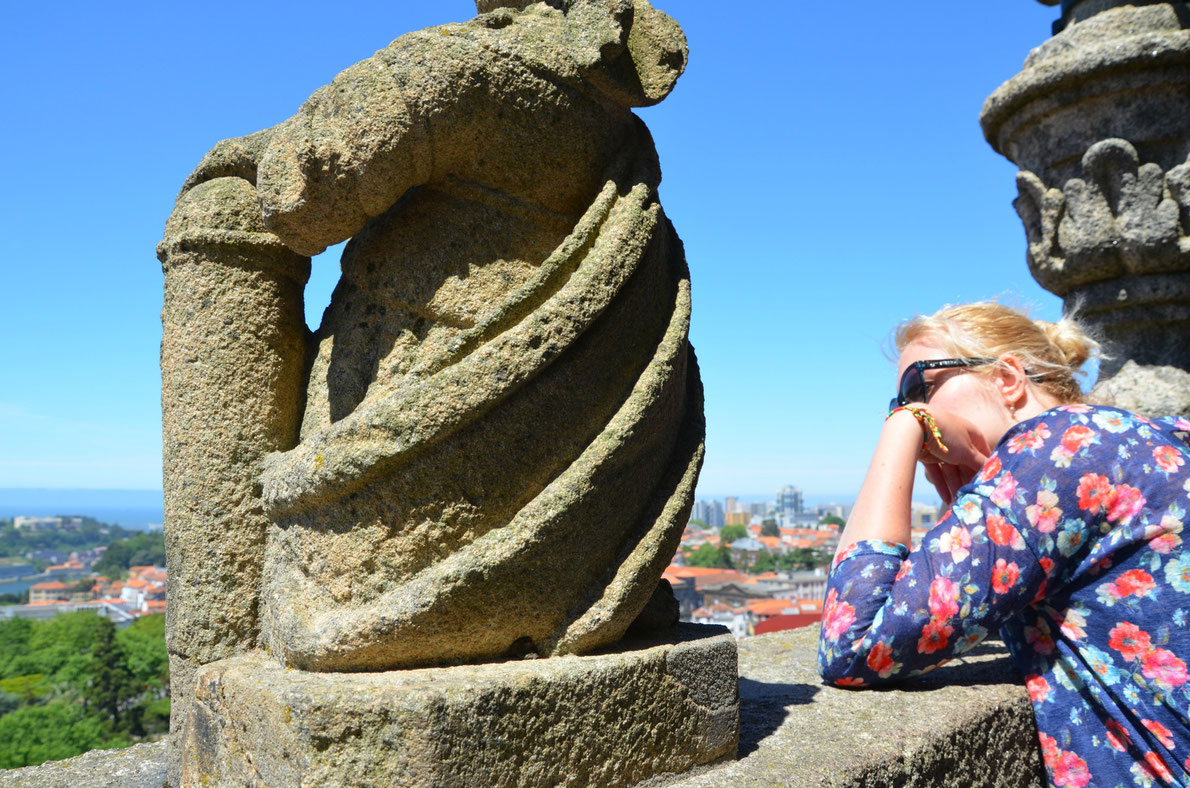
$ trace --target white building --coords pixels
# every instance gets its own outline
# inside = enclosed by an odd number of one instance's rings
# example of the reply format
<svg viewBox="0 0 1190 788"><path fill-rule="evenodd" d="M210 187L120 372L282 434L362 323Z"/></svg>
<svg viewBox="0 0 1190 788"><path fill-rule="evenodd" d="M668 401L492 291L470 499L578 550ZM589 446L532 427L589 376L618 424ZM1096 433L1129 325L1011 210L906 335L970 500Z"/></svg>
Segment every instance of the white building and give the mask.
<svg viewBox="0 0 1190 788"><path fill-rule="evenodd" d="M32 517L18 516L13 519L14 528L21 529L46 531L51 530L76 530L82 526L84 520L80 517Z"/></svg>

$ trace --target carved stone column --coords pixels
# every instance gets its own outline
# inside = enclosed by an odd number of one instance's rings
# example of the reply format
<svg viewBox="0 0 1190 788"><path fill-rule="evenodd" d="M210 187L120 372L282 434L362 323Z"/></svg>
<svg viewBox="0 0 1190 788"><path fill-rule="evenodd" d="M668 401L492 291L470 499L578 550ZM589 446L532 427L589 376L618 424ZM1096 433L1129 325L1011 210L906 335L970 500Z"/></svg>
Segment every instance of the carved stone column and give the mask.
<svg viewBox="0 0 1190 788"><path fill-rule="evenodd" d="M253 185L241 177L215 177L185 184L158 249L165 276L161 361L164 452L165 531L169 578L166 640L170 656L172 704L169 767L171 786L181 785L180 723L194 695L195 671L204 664L246 652L255 646L259 632L260 572L268 523L260 501L257 467L264 453L291 448L298 436L300 392L306 359L303 289L310 272L310 260L287 249L262 226Z"/></svg>
<svg viewBox="0 0 1190 788"><path fill-rule="evenodd" d="M1084 323L1100 333L1110 357L1104 361L1096 394L1141 412L1190 413L1190 188L1190 5L1184 2L1121 2L1117 0L1063 0L1055 35L1030 53L1022 70L988 97L980 117L985 136L994 149L1019 165L1017 210L1025 225L1030 272L1042 286L1063 298L1066 311L1078 310Z"/></svg>

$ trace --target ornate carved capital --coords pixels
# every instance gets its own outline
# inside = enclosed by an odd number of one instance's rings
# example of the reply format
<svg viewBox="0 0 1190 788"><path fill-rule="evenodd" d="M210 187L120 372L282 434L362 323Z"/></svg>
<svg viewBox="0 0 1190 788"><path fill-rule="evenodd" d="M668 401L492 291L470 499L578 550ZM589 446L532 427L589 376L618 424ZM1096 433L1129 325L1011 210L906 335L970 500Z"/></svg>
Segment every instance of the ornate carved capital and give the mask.
<svg viewBox="0 0 1190 788"><path fill-rule="evenodd" d="M1028 261L1032 274L1043 287L1063 297L1078 287L1123 276L1190 271L1190 240L1186 239L1190 222L1190 166L1183 164L1164 172L1158 163L1141 164L1136 149L1126 140L1112 138L1093 144L1081 158L1082 177L1071 178L1059 187L1047 187L1037 174L1023 169L1017 176L1019 196L1014 204L1024 224L1028 241Z"/></svg>

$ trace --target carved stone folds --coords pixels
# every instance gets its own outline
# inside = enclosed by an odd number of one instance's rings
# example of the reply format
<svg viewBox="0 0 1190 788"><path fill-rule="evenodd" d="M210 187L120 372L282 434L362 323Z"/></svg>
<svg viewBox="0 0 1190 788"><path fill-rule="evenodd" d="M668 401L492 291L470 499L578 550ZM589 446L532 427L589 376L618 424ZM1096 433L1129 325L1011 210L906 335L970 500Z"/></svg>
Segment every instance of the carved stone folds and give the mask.
<svg viewBox="0 0 1190 788"><path fill-rule="evenodd" d="M558 663L517 670L483 666L463 671L476 688L444 699L408 679L408 669L451 665L587 654L617 645L626 632L676 624L677 606L660 576L681 539L702 460L705 428L698 367L689 341L690 285L682 245L658 202L660 167L650 135L630 109L662 101L685 68L687 44L678 24L643 0L481 1L476 19L411 33L340 74L276 127L215 145L184 184L158 251L165 275L162 357L167 560L171 583L168 632L174 701L168 775L173 785L291 784L254 774L264 758L301 785L332 740L357 763L390 766L358 779L331 764L319 786L441 784L436 773L475 766L461 742L500 678L512 675L520 722L508 728L510 753L528 752L550 772L509 756L491 784L551 784L574 763L607 765L627 746L612 736L603 751L584 752L566 735L537 735L544 721L578 719L568 707L538 714L571 691L607 693L575 703L621 714L625 732L706 721L714 736L659 736L656 747L600 784L628 783L732 755L735 747L734 643L705 628L675 648L623 653L611 672L586 659L577 684L559 678ZM303 325L302 293L312 254L347 238L340 279L317 333ZM290 709L292 693L323 687L334 714ZM258 718L255 677L272 677L271 716ZM393 702L412 693L426 700L425 716L397 714ZM406 759L401 737L426 735L431 717L435 742ZM242 756L242 772L183 771L183 762L216 765ZM361 694L364 686L387 688L383 704ZM263 726L244 738L236 727L249 718ZM292 721L304 733L280 749ZM728 676L700 696L710 675ZM661 675L678 664L681 681Z"/></svg>

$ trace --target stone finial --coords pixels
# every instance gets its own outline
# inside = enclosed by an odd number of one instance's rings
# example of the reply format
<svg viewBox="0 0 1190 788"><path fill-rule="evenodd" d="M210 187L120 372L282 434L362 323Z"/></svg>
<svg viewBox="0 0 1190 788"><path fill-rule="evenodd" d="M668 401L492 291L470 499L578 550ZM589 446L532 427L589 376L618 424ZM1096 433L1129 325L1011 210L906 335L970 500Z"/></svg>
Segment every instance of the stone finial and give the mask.
<svg viewBox="0 0 1190 788"><path fill-rule="evenodd" d="M1030 270L1041 285L1064 298L1067 309L1075 311L1106 340L1108 356L1099 369L1102 381L1123 370L1137 385L1121 383L1112 390L1134 392L1142 389L1144 367L1169 367L1160 374L1167 381L1190 372L1190 163L1190 38L1187 17L1176 3L1137 4L1102 0L1085 0L1076 4L1064 3L1063 29L1028 55L1022 70L986 100L980 120L989 143L1019 166L1016 207L1025 227Z"/></svg>

